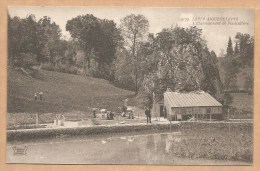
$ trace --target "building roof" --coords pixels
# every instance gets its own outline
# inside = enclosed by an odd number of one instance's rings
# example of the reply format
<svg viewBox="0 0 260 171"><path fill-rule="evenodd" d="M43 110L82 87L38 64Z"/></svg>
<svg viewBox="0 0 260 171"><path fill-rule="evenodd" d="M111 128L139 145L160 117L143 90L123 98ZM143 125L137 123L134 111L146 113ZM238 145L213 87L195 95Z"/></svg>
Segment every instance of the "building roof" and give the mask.
<svg viewBox="0 0 260 171"><path fill-rule="evenodd" d="M210 107L217 106L222 106L222 104L220 103L214 98L209 94L204 92L199 92L197 93L193 92L187 93L169 92L165 92L164 95L164 100L166 100L168 101L170 106L173 107L192 107L212 106Z"/></svg>

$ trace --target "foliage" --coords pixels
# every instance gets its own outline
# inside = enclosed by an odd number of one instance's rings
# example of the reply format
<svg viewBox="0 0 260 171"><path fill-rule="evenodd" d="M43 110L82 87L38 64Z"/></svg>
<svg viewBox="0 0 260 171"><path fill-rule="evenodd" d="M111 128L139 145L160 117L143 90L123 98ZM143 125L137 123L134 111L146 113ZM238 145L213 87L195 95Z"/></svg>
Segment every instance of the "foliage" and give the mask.
<svg viewBox="0 0 260 171"><path fill-rule="evenodd" d="M254 37L249 35L250 34L245 34L238 32L235 37L236 39L236 43L238 44L239 50L239 58L241 59L241 63L242 63L245 65L253 67L254 53Z"/></svg>
<svg viewBox="0 0 260 171"><path fill-rule="evenodd" d="M133 70L134 68L134 62L130 55L125 49L122 49L116 53L117 58L115 62L115 79L114 84L121 87L129 90L133 90L135 89L134 80Z"/></svg>
<svg viewBox="0 0 260 171"><path fill-rule="evenodd" d="M14 63L16 66L28 69L31 69L34 64L35 66L36 62L37 64L36 55L32 53L20 53L14 62Z"/></svg>
<svg viewBox="0 0 260 171"><path fill-rule="evenodd" d="M87 69L91 69L95 76L106 78L111 78L111 73L109 69L107 71L106 67L111 68L112 63L115 58L116 49L118 41L121 39L120 36L119 31L116 27L116 24L111 20L103 20L98 18L91 14L84 15L78 16L67 21L66 30L70 32L72 38L76 41L78 41L81 47L85 52L85 56L83 60L83 67L84 75L87 76ZM97 68L91 64L91 60L93 60L98 64Z"/></svg>
<svg viewBox="0 0 260 171"><path fill-rule="evenodd" d="M21 58L20 54L23 53L30 53L35 54L38 58L39 47L40 49L38 38L39 40L39 27L38 23L37 23L34 15L30 15L25 18L26 19L21 19L18 17L10 18L12 17L8 16L8 56L9 62L12 66L14 63L12 62L17 61L22 61L18 58Z"/></svg>
<svg viewBox="0 0 260 171"><path fill-rule="evenodd" d="M32 65L32 61L28 60L28 56L23 54L32 54L36 55L36 59L37 63L49 62L53 63L54 56L61 55L62 51L59 47L56 47L60 44L60 40L61 32L59 26L54 22L52 22L50 18L45 16L38 21L37 22L34 15L29 15L24 19L17 17L12 17L8 16L8 54L9 64L11 65L18 66L21 61L28 62L28 65ZM23 60L22 57L26 57L27 59Z"/></svg>
<svg viewBox="0 0 260 171"><path fill-rule="evenodd" d="M138 91L138 81L139 63L140 61L137 54L137 50L140 44L143 39L149 28L149 23L145 16L140 14L136 15L135 14L131 14L121 19L120 29L121 27L123 37L124 37L126 47L129 49L134 60L134 72L133 70L135 77L135 92L137 95Z"/></svg>
<svg viewBox="0 0 260 171"><path fill-rule="evenodd" d="M249 74L245 76L244 88L246 88L244 89L251 91L249 90L253 91L254 85L254 78L252 74Z"/></svg>
<svg viewBox="0 0 260 171"><path fill-rule="evenodd" d="M58 25L56 25L56 23L51 21L51 18L45 16L38 21L39 29L39 46L42 47L42 48L39 55L42 62L46 62L47 61L51 63L53 63L53 59L56 55L60 55L59 49L57 47L58 43L59 44L61 33L60 33L61 31Z"/></svg>
<svg viewBox="0 0 260 171"><path fill-rule="evenodd" d="M143 43L138 53L140 55L140 59L143 60L140 64L142 69L140 73L144 76L140 78L142 85L141 83L140 93L149 94L150 97L153 92L156 94L157 100L161 100L166 89L169 88L173 91L182 91L186 92L202 90L207 91L214 96L220 94L222 86L220 82L220 78L217 66L216 67L217 58L214 52L209 52L205 44L205 42L201 37L202 30L195 27L183 28L176 26L174 28L168 29L163 29L162 32L158 33L156 37L151 36L147 43Z"/></svg>
<svg viewBox="0 0 260 171"><path fill-rule="evenodd" d="M170 147L170 154L175 155L182 157L186 157L194 159L197 158L203 158L225 160L233 160L251 162L253 161L253 142L252 131L247 130L243 128L243 125L240 126L240 128L234 130L228 131L219 130L215 128L210 128L210 132L206 129L193 129L194 131L185 132L182 136L186 138L181 138L181 141L176 142L172 140Z"/></svg>
<svg viewBox="0 0 260 171"><path fill-rule="evenodd" d="M221 64L223 68L223 81L224 89L229 91L232 90L237 90L239 89L238 84L238 74L242 72L243 72L244 69L253 67L254 49L254 38L249 35L250 34L237 33L235 37L235 43L236 41L234 52L233 51L232 42L231 38L229 38L226 56L222 62ZM251 78L251 83L248 82L248 78L253 77L252 75L248 77L243 77L249 85L250 86L246 88L252 90L252 85L253 81Z"/></svg>
<svg viewBox="0 0 260 171"><path fill-rule="evenodd" d="M77 67L66 64L60 64L55 66L50 63L45 63L43 64L42 64L41 68L46 70L53 71L61 72L65 73L74 74L79 74L79 69Z"/></svg>
<svg viewBox="0 0 260 171"><path fill-rule="evenodd" d="M228 93L224 93L223 102L224 107L229 107L233 101L233 97Z"/></svg>
<svg viewBox="0 0 260 171"><path fill-rule="evenodd" d="M227 56L230 57L233 55L234 51L233 50L232 41L230 37L229 38L227 48Z"/></svg>

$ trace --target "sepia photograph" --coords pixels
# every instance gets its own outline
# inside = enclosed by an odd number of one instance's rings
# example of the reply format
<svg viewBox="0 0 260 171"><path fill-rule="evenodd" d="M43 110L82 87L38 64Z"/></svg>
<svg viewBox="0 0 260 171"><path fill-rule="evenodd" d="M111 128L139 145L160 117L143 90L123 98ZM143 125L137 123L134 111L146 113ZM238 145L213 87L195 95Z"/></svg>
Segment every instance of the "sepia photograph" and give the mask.
<svg viewBox="0 0 260 171"><path fill-rule="evenodd" d="M155 7L47 6L9 6L7 12L7 84L6 163L35 164L116 165L196 165L253 166L254 140L254 44L255 10L248 8L189 8Z"/></svg>

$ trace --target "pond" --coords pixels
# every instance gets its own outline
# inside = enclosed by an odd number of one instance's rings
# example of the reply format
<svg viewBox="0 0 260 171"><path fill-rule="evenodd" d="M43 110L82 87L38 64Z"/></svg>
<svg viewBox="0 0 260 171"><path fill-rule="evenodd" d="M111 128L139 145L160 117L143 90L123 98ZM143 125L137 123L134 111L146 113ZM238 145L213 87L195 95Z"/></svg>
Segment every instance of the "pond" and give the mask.
<svg viewBox="0 0 260 171"><path fill-rule="evenodd" d="M145 133L141 134L131 133L123 133L112 135L102 135L63 137L62 136L52 139L48 139L26 142L17 142L7 143L7 163L37 163L60 164L142 164L165 165L250 165L250 163L239 161L216 160L206 159L194 159L175 156L171 153L170 149L173 142L181 142L182 135L181 132L164 132L158 133ZM15 154L14 148L26 148L26 152L19 155Z"/></svg>

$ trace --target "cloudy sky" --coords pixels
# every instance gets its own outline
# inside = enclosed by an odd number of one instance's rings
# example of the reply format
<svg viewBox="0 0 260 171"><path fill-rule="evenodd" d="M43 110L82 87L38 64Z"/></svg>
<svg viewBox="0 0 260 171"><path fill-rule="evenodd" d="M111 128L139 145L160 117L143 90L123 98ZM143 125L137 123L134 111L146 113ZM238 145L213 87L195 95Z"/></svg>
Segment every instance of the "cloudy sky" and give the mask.
<svg viewBox="0 0 260 171"><path fill-rule="evenodd" d="M103 19L107 19L114 20L119 26L120 22L120 19L131 13L138 14L144 14L149 21L149 32L156 34L162 30L162 28L169 28L177 24L178 25L184 27L188 27L194 24L192 20L196 17L204 17L204 21L209 17L216 17L235 18L237 22L242 22L247 23L242 25L234 25L234 23L231 25L222 25L224 24L216 25L206 25L208 24L197 25L197 27L203 29L203 37L206 39L209 49L214 51L218 54L220 53L220 49L226 49L226 47L229 35L233 40L237 32L245 33L249 33L250 35L254 35L254 10L250 9L207 9L203 8L199 9L191 8L151 8L129 7L19 7L9 7L8 11L11 16L18 16L22 18L26 17L29 14L34 14L37 20L44 16L49 16L55 22L59 25L62 31L62 34L68 38L70 37L69 32L67 32L65 28L67 20L69 20L79 15L92 14L97 17ZM182 21L181 18L189 18L189 22L188 20Z"/></svg>

